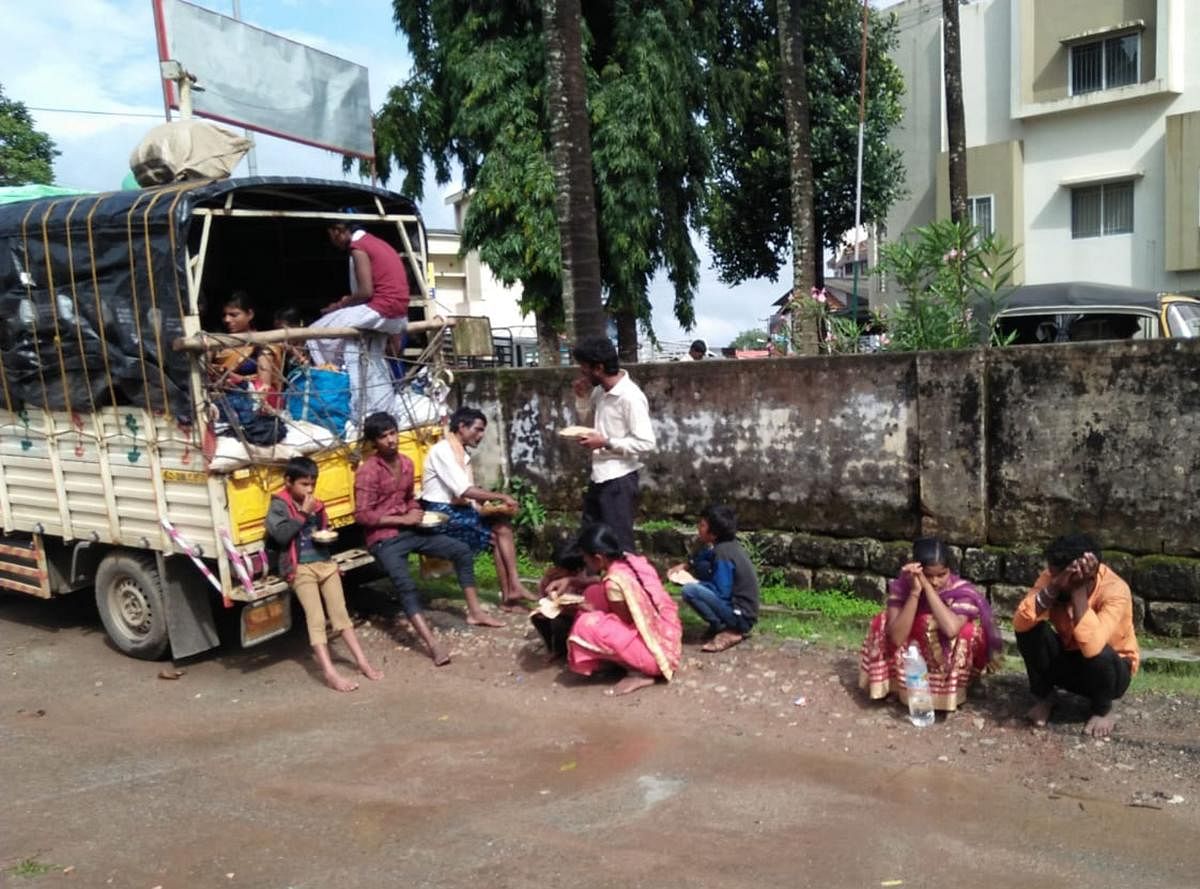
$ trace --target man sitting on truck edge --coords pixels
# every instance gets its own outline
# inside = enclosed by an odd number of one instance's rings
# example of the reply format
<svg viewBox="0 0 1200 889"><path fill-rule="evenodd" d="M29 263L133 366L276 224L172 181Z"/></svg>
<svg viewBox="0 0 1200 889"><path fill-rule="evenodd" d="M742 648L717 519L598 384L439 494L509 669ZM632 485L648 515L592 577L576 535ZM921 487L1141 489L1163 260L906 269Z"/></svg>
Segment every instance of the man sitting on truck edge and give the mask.
<svg viewBox="0 0 1200 889"><path fill-rule="evenodd" d="M398 424L389 413L375 412L364 421L363 439L372 443L375 452L361 463L355 475L356 520L364 531L368 550L393 581L394 592L410 622L429 650L436 667L450 663L449 653L438 644L422 613L419 593L408 569L408 555L414 552L451 561L467 602L467 623L476 626L503 627L504 623L488 615L481 606L476 588L472 552L466 544L449 536L422 529L423 510L414 496L414 469L412 461L398 450Z"/></svg>
<svg viewBox="0 0 1200 889"><path fill-rule="evenodd" d="M319 468L311 458L301 456L290 459L284 469L284 486L272 496L266 522L268 548L277 559L277 573L290 583L304 611L310 643L327 685L337 691L348 692L358 688L358 683L339 674L331 660L325 627L327 615L334 634L340 633L362 674L373 681L383 678L383 673L375 669L366 658L347 612L338 564L332 560L326 545L313 537L314 532L328 529L328 520L324 505L314 494Z"/></svg>

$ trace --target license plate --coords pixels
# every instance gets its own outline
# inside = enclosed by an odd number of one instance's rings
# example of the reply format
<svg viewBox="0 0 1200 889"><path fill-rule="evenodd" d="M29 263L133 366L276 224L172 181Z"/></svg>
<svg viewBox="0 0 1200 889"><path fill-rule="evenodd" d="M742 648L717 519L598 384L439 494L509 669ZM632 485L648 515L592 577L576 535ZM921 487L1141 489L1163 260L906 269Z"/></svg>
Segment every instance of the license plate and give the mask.
<svg viewBox="0 0 1200 889"><path fill-rule="evenodd" d="M248 605L242 608L240 624L241 628L241 645L246 648L288 632L291 627L291 592L286 592Z"/></svg>

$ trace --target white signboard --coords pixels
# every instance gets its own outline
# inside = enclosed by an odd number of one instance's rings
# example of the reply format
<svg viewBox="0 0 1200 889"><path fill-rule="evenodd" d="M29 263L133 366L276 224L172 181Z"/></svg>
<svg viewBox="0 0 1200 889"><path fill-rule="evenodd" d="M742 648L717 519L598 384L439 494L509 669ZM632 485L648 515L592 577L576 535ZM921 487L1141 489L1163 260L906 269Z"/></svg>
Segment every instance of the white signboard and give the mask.
<svg viewBox="0 0 1200 889"><path fill-rule="evenodd" d="M197 89L191 94L194 114L341 153L368 158L374 157L367 68L181 0L154 0L160 60L174 59L196 78ZM179 100L173 85L168 83L168 102L177 109Z"/></svg>

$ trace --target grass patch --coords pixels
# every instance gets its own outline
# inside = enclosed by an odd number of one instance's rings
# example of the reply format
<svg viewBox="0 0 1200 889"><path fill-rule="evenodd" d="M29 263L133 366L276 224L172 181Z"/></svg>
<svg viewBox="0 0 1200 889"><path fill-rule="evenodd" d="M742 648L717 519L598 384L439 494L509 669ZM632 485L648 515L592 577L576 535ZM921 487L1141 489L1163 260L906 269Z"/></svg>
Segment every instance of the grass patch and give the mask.
<svg viewBox="0 0 1200 889"><path fill-rule="evenodd" d="M1130 685L1130 692L1170 694L1200 698L1200 674L1168 672L1141 669L1133 678Z"/></svg>
<svg viewBox="0 0 1200 889"><path fill-rule="evenodd" d="M760 611L755 633L781 638L797 638L827 647L856 649L861 645L871 619L880 609L879 605L856 597L843 591L801 589L780 584L761 587L760 605L769 607ZM684 628L703 628L706 624L692 609L681 603L680 610ZM788 611L770 610L774 606Z"/></svg>
<svg viewBox="0 0 1200 889"><path fill-rule="evenodd" d="M762 586L761 591L761 603L767 605L777 605L796 611L815 614L833 620L852 618L871 618L881 610L880 605L839 590L822 590L802 589L780 584Z"/></svg>
<svg viewBox="0 0 1200 889"><path fill-rule="evenodd" d="M15 877L31 878L42 876L51 871L56 869L56 866L39 861L36 857L22 859L22 860L9 869L9 873Z"/></svg>
<svg viewBox="0 0 1200 889"><path fill-rule="evenodd" d="M474 566L477 587L482 601L499 604L499 583L494 561L490 552L484 552L475 557ZM455 577L452 573L444 577L434 578L417 578L418 588L428 591L434 598L461 598L461 591ZM530 579L540 578L548 565L530 558L525 554L518 552L517 564L519 577Z"/></svg>
<svg viewBox="0 0 1200 889"><path fill-rule="evenodd" d="M652 531L671 530L681 530L684 528L679 523L668 520L659 520L650 520L638 523L636 527L640 530L654 532Z"/></svg>

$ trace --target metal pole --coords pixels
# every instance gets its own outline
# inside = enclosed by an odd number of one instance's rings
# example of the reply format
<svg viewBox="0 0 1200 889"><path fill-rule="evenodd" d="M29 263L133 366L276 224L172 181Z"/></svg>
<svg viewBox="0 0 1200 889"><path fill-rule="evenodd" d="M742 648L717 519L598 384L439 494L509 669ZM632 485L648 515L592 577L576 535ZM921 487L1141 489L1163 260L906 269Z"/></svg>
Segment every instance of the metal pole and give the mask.
<svg viewBox="0 0 1200 889"><path fill-rule="evenodd" d="M867 69L867 47L869 0L864 0L861 35L861 55L859 112L856 181L854 244L853 286L851 304L851 317L857 325L859 311L859 234L861 226L863 164L865 129L865 112Z"/></svg>
<svg viewBox="0 0 1200 889"><path fill-rule="evenodd" d="M244 128L243 131L247 139L251 140L251 146L246 155L247 165L247 171L250 176L257 176L257 170L256 147L254 146L250 131ZM240 0L232 0L232 12L234 20L241 21L241 9Z"/></svg>

